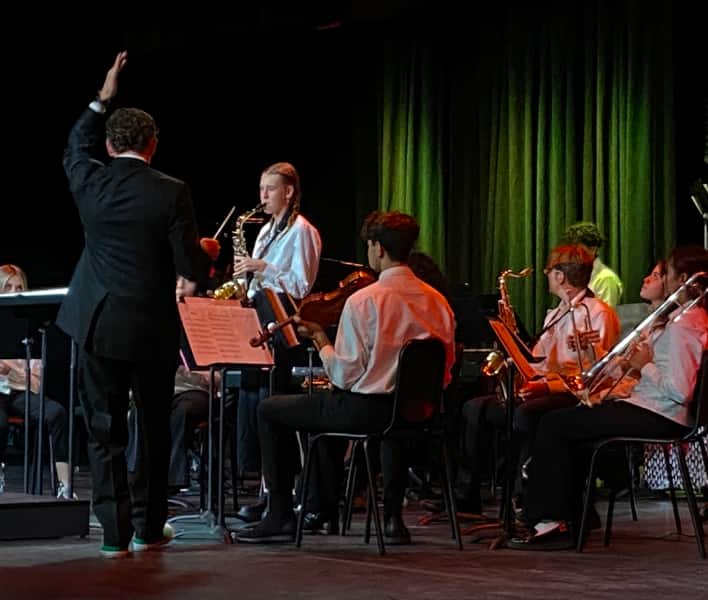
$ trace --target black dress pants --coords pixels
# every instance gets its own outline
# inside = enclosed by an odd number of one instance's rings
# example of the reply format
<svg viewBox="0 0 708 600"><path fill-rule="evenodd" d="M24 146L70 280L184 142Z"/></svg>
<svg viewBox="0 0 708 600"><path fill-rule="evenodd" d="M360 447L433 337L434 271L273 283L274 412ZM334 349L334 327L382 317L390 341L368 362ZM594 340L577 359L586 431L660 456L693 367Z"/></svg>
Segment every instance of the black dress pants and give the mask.
<svg viewBox="0 0 708 600"><path fill-rule="evenodd" d="M388 395L372 395L356 394L335 389L327 392L319 392L312 395L278 395L267 398L259 404L258 421L264 474L271 498L271 510L274 518L284 518L292 513L291 493L299 463L295 432L353 432L362 433L382 431L391 419L392 397ZM384 477L384 516L400 515L407 480L406 463L402 454L401 443L386 440L382 445L382 469ZM336 439L318 458L320 487L319 496L322 509L328 511L337 506L343 478L343 459L346 446Z"/></svg>
<svg viewBox="0 0 708 600"><path fill-rule="evenodd" d="M607 436L652 436L670 437L686 434L687 428L656 413L623 401L615 401L594 407L580 406L552 411L541 419L532 451L533 459L529 468L529 476L524 501L527 518L532 525L543 519L560 520L577 520L578 509L581 505L582 486L587 470L586 463L573 460L579 443Z"/></svg>
<svg viewBox="0 0 708 600"><path fill-rule="evenodd" d="M92 475L94 511L103 528L105 545L127 548L133 533L149 543L161 539L167 515L167 482L170 447L169 419L174 387L177 355L171 360L125 361L96 356L80 348L79 353L79 397L84 413L88 435L88 452ZM125 453L128 440L127 418L130 389L137 409L139 450L135 473L129 479Z"/></svg>
<svg viewBox="0 0 708 600"><path fill-rule="evenodd" d="M168 481L169 487L188 487L190 482L188 466L188 450L194 441L194 433L200 422L208 418L209 402L209 393L203 390L195 389L185 391L175 395L172 401L172 407L170 417L171 446Z"/></svg>

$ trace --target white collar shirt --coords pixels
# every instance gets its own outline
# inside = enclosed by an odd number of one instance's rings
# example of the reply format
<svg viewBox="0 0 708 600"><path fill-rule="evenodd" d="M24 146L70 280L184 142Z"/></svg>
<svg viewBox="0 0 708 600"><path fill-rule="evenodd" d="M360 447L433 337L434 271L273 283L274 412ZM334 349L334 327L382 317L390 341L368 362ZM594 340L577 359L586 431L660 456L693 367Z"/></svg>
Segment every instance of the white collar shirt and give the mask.
<svg viewBox="0 0 708 600"><path fill-rule="evenodd" d="M320 351L320 356L329 379L338 388L361 394L388 394L394 392L399 350L407 340L437 337L445 343L446 351L445 387L452 377L450 371L455 359L454 339L455 321L453 312L443 295L415 276L408 266L394 266L381 272L377 281L352 294L345 303L339 324L335 344L323 347Z"/></svg>

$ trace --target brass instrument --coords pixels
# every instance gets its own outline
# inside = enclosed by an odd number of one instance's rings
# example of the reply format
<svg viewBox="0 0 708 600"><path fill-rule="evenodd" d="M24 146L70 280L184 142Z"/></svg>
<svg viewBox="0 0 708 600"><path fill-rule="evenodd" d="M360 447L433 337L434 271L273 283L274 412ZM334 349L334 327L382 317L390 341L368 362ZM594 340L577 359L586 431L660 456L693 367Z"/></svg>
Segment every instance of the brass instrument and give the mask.
<svg viewBox="0 0 708 600"><path fill-rule="evenodd" d="M234 262L234 268L235 270L237 258L249 256L244 230L245 224L253 214L262 211L265 205L264 203L260 203L255 207L243 213L237 218L233 232L232 239ZM231 280L227 281L209 294L216 299L231 299L244 300L247 296L248 286L248 282L246 278L233 276Z"/></svg>
<svg viewBox="0 0 708 600"><path fill-rule="evenodd" d="M670 321L678 321L683 314L694 306L705 297L708 292L708 285L702 288L697 282L700 278L708 278L708 272L697 272L690 277L670 295L652 312L606 354L581 375L572 391L584 403L589 403L589 396L595 391L606 386L607 366L616 363L617 359L626 358L633 351L635 342L639 341L645 334L649 332L658 320L665 317L668 312L675 307L680 307L680 311ZM681 305L679 299L682 293L689 290L693 290L698 294L691 301ZM621 372L620 378L624 376L625 372ZM614 387L619 379L610 386Z"/></svg>
<svg viewBox="0 0 708 600"><path fill-rule="evenodd" d="M506 282L506 277L517 278L524 278L533 273L533 267L526 267L517 273L509 269L503 270L498 277L498 284L500 295L498 302L498 310L499 318L514 336L518 336L519 330L516 320L514 310L511 303ZM502 353L496 350L492 350L487 356L481 368L483 374L489 376L498 376L505 396L508 397L508 392L504 379L501 375L507 363L506 359ZM526 347L517 337L517 340L522 348Z"/></svg>
<svg viewBox="0 0 708 600"><path fill-rule="evenodd" d="M514 311L510 301L506 280L507 277L516 278L524 278L533 273L533 267L526 267L517 273L509 269L502 271L498 278L498 283L500 294L500 298L498 301L498 307L499 317L514 334L519 334L519 329L516 320Z"/></svg>

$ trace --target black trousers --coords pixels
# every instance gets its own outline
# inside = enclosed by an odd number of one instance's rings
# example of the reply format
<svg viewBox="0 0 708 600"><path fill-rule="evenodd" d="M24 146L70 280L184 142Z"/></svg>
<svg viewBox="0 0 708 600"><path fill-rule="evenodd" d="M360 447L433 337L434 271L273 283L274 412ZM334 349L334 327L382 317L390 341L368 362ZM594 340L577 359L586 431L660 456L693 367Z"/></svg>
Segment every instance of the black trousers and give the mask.
<svg viewBox="0 0 708 600"><path fill-rule="evenodd" d="M88 353L85 349L80 349L78 390L88 433L88 452L92 475L94 511L103 528L105 545L127 547L133 534L148 542L156 541L161 538L167 515L167 481L170 446L169 418L174 386L177 355L171 360L128 361L105 358ZM130 389L137 409L139 450L136 469L129 479L125 453L128 440L128 427L127 418Z"/></svg>
<svg viewBox="0 0 708 600"><path fill-rule="evenodd" d="M291 492L293 488L295 474L299 466L299 457L295 432L354 432L363 433L381 431L391 419L392 401L390 395L366 395L335 390L327 392L319 392L312 395L278 395L267 398L259 404L258 421L264 474L271 498L271 512L274 518L284 518L292 514ZM386 517L400 514L407 480L406 465L399 442L386 440L382 445L381 456L384 481L384 513ZM320 489L319 496L323 510L331 511L337 504L342 486L345 445L336 442L328 445L329 452L321 452L318 458Z"/></svg>
<svg viewBox="0 0 708 600"><path fill-rule="evenodd" d="M63 406L45 395L45 404L44 423L52 437L54 449L54 462L68 462L68 429L67 412ZM0 406L0 462L3 462L7 443L8 423L7 419L8 415L25 416L25 392L17 392L9 396L1 395ZM30 418L32 423L38 423L40 399L38 394L30 393Z"/></svg>
<svg viewBox="0 0 708 600"><path fill-rule="evenodd" d="M173 399L170 417L171 446L168 479L169 487L187 487L190 483L188 467L188 451L194 440L194 432L201 421L208 418L209 400L209 392L194 389L185 391L175 395Z"/></svg>
<svg viewBox="0 0 708 600"><path fill-rule="evenodd" d="M474 512L482 512L482 507L480 490L482 474L490 457L490 452L493 442L493 434L494 428L503 429L505 422L505 411L503 406L499 404L496 394L491 394L472 398L465 402L461 411L461 421L460 448L456 478L456 492L460 500L465 501L465 508ZM491 467L496 469L496 464Z"/></svg>
<svg viewBox="0 0 708 600"><path fill-rule="evenodd" d="M636 436L676 436L686 433L686 428L660 415L623 401L605 403L595 407L580 406L552 411L541 419L532 451L533 459L529 468L529 479L525 493L524 502L527 518L532 525L542 519L563 520L576 520L581 505L582 485L587 474L587 467L584 461L574 461L573 456L577 455L578 444L601 437L621 435Z"/></svg>
<svg viewBox="0 0 708 600"><path fill-rule="evenodd" d="M259 441L257 412L259 403L269 395L269 372L251 368L242 370L241 385L238 391L236 410L236 417L237 429L236 433L237 443L237 459L238 469L242 472L248 472L261 473L261 454Z"/></svg>

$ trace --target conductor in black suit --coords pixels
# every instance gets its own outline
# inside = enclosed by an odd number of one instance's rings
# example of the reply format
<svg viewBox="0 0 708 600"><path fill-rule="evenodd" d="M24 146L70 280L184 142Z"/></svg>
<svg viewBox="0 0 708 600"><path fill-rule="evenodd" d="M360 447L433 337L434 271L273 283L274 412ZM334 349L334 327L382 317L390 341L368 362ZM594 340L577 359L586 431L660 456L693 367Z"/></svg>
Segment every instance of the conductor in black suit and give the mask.
<svg viewBox="0 0 708 600"><path fill-rule="evenodd" d="M133 535L132 551L150 549L167 541L162 531L167 515L167 479L170 447L169 419L179 347L179 317L175 299L176 283L179 279L181 294L192 295L208 268L214 240L199 240L189 185L149 167L157 144L157 128L150 114L135 108L116 109L106 121L106 108L116 94L119 74L126 63L127 52L120 52L108 72L100 92L71 129L64 157L64 167L84 229L85 245L56 322L78 345L79 395L89 434L89 453L93 482L93 507L104 533L102 555L106 557L127 556ZM131 391L138 410L142 459L134 478L128 479L125 456L128 405ZM107 166L95 159L105 127L105 147L112 160Z"/></svg>

